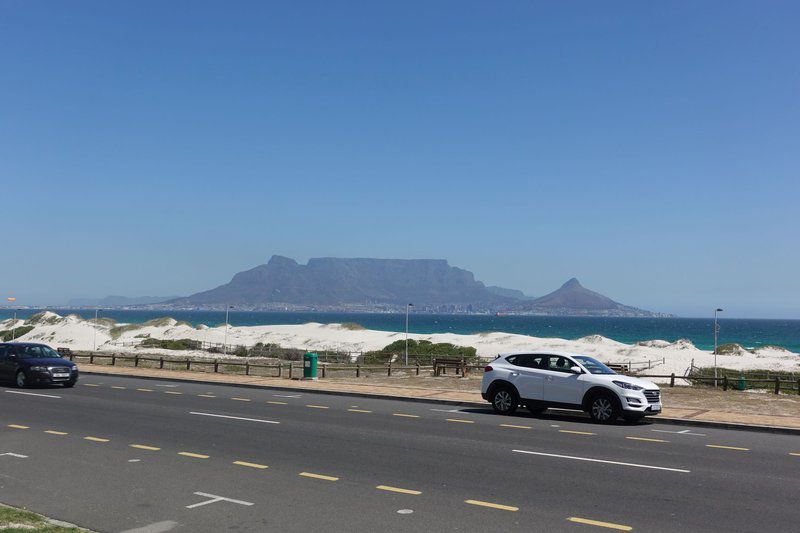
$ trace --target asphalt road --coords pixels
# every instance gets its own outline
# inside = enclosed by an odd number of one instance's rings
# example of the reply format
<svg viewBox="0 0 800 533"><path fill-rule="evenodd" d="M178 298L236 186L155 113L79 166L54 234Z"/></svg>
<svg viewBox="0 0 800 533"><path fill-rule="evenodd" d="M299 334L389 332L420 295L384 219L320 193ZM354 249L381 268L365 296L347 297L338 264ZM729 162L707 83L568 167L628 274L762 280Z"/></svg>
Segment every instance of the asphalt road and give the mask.
<svg viewBox="0 0 800 533"><path fill-rule="evenodd" d="M488 410L454 408L438 404L395 401L104 376L84 376L76 388L16 389L0 385L0 501L103 532L338 531L593 531L613 530L658 531L798 531L800 527L800 437L656 424L600 426L569 416L496 416Z"/></svg>

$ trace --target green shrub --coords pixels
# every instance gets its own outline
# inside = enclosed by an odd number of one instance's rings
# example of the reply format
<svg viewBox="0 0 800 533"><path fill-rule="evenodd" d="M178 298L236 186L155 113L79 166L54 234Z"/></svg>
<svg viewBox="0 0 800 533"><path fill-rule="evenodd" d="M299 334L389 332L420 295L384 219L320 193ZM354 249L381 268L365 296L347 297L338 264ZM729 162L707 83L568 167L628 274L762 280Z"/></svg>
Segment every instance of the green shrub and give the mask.
<svg viewBox="0 0 800 533"><path fill-rule="evenodd" d="M476 348L472 347L457 346L450 343L435 343L425 340L417 341L409 338L408 346L409 361L427 365L432 364L432 360L437 357L458 357L463 358L469 363L477 360ZM398 355L404 355L406 343L404 339L393 342L379 351L367 352L363 355L364 364L379 364L388 362Z"/></svg>
<svg viewBox="0 0 800 533"><path fill-rule="evenodd" d="M344 329L356 331L354 330L362 330L366 329L360 324L353 322L347 322L341 324L341 328Z"/></svg>
<svg viewBox="0 0 800 533"><path fill-rule="evenodd" d="M32 326L22 326L17 328L14 330L12 329L0 331L0 336L3 342L8 342L18 338L28 333L35 328Z"/></svg>
<svg viewBox="0 0 800 533"><path fill-rule="evenodd" d="M200 349L201 345L199 341L188 339L178 339L174 340L168 339L145 338L139 346L141 347L165 349L170 350L181 350Z"/></svg>

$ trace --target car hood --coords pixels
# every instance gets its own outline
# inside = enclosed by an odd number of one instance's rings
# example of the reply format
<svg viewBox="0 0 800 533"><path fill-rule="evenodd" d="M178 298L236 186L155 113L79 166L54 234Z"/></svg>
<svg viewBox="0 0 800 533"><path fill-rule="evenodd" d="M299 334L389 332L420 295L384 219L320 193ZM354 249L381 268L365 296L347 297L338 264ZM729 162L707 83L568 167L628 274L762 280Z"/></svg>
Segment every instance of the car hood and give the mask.
<svg viewBox="0 0 800 533"><path fill-rule="evenodd" d="M660 388L657 385L648 380L640 378L616 374L614 375L594 375L595 378L599 378L611 384L614 381L620 381L628 383L652 390Z"/></svg>
<svg viewBox="0 0 800 533"><path fill-rule="evenodd" d="M34 366L40 365L43 366L62 366L73 367L77 365L67 360L60 358L28 358L21 360L22 363Z"/></svg>

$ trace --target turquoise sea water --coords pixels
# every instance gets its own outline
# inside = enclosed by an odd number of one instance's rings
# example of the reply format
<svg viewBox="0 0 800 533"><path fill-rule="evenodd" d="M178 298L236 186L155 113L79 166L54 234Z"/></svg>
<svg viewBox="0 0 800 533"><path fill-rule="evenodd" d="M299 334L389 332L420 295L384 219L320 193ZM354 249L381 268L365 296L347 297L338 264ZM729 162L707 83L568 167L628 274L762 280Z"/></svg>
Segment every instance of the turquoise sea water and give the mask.
<svg viewBox="0 0 800 533"><path fill-rule="evenodd" d="M494 331L545 337L576 339L587 335L598 334L626 343L655 339L673 341L684 338L689 340L701 349L711 349L713 345L713 319L681 318L615 318L593 317L557 317L411 314L409 330L413 333L446 333L469 334ZM230 324L237 326L245 326L279 324L300 324L310 322L332 323L355 322L369 329L392 331L405 331L405 314L240 312L234 311L230 313ZM800 354L800 320L720 319L720 343L736 342L751 348L767 345L778 345ZM100 316L111 318L122 323L138 323L164 316L169 316L195 325L202 324L213 326L225 323L225 313L217 311L154 311L100 310ZM94 310L50 310L62 315L74 313L88 319L94 317ZM12 311L4 309L0 311L0 319L11 317ZM32 310L21 310L18 316L24 318L36 312Z"/></svg>

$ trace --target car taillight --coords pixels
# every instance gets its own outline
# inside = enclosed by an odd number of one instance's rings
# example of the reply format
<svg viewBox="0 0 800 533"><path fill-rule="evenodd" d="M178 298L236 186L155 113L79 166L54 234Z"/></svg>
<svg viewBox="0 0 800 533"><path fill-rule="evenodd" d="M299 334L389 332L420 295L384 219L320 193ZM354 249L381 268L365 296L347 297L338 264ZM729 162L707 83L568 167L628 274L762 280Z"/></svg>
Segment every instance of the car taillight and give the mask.
<svg viewBox="0 0 800 533"><path fill-rule="evenodd" d="M493 368L491 366L487 366L484 368L484 372L489 372L493 371Z"/></svg>

